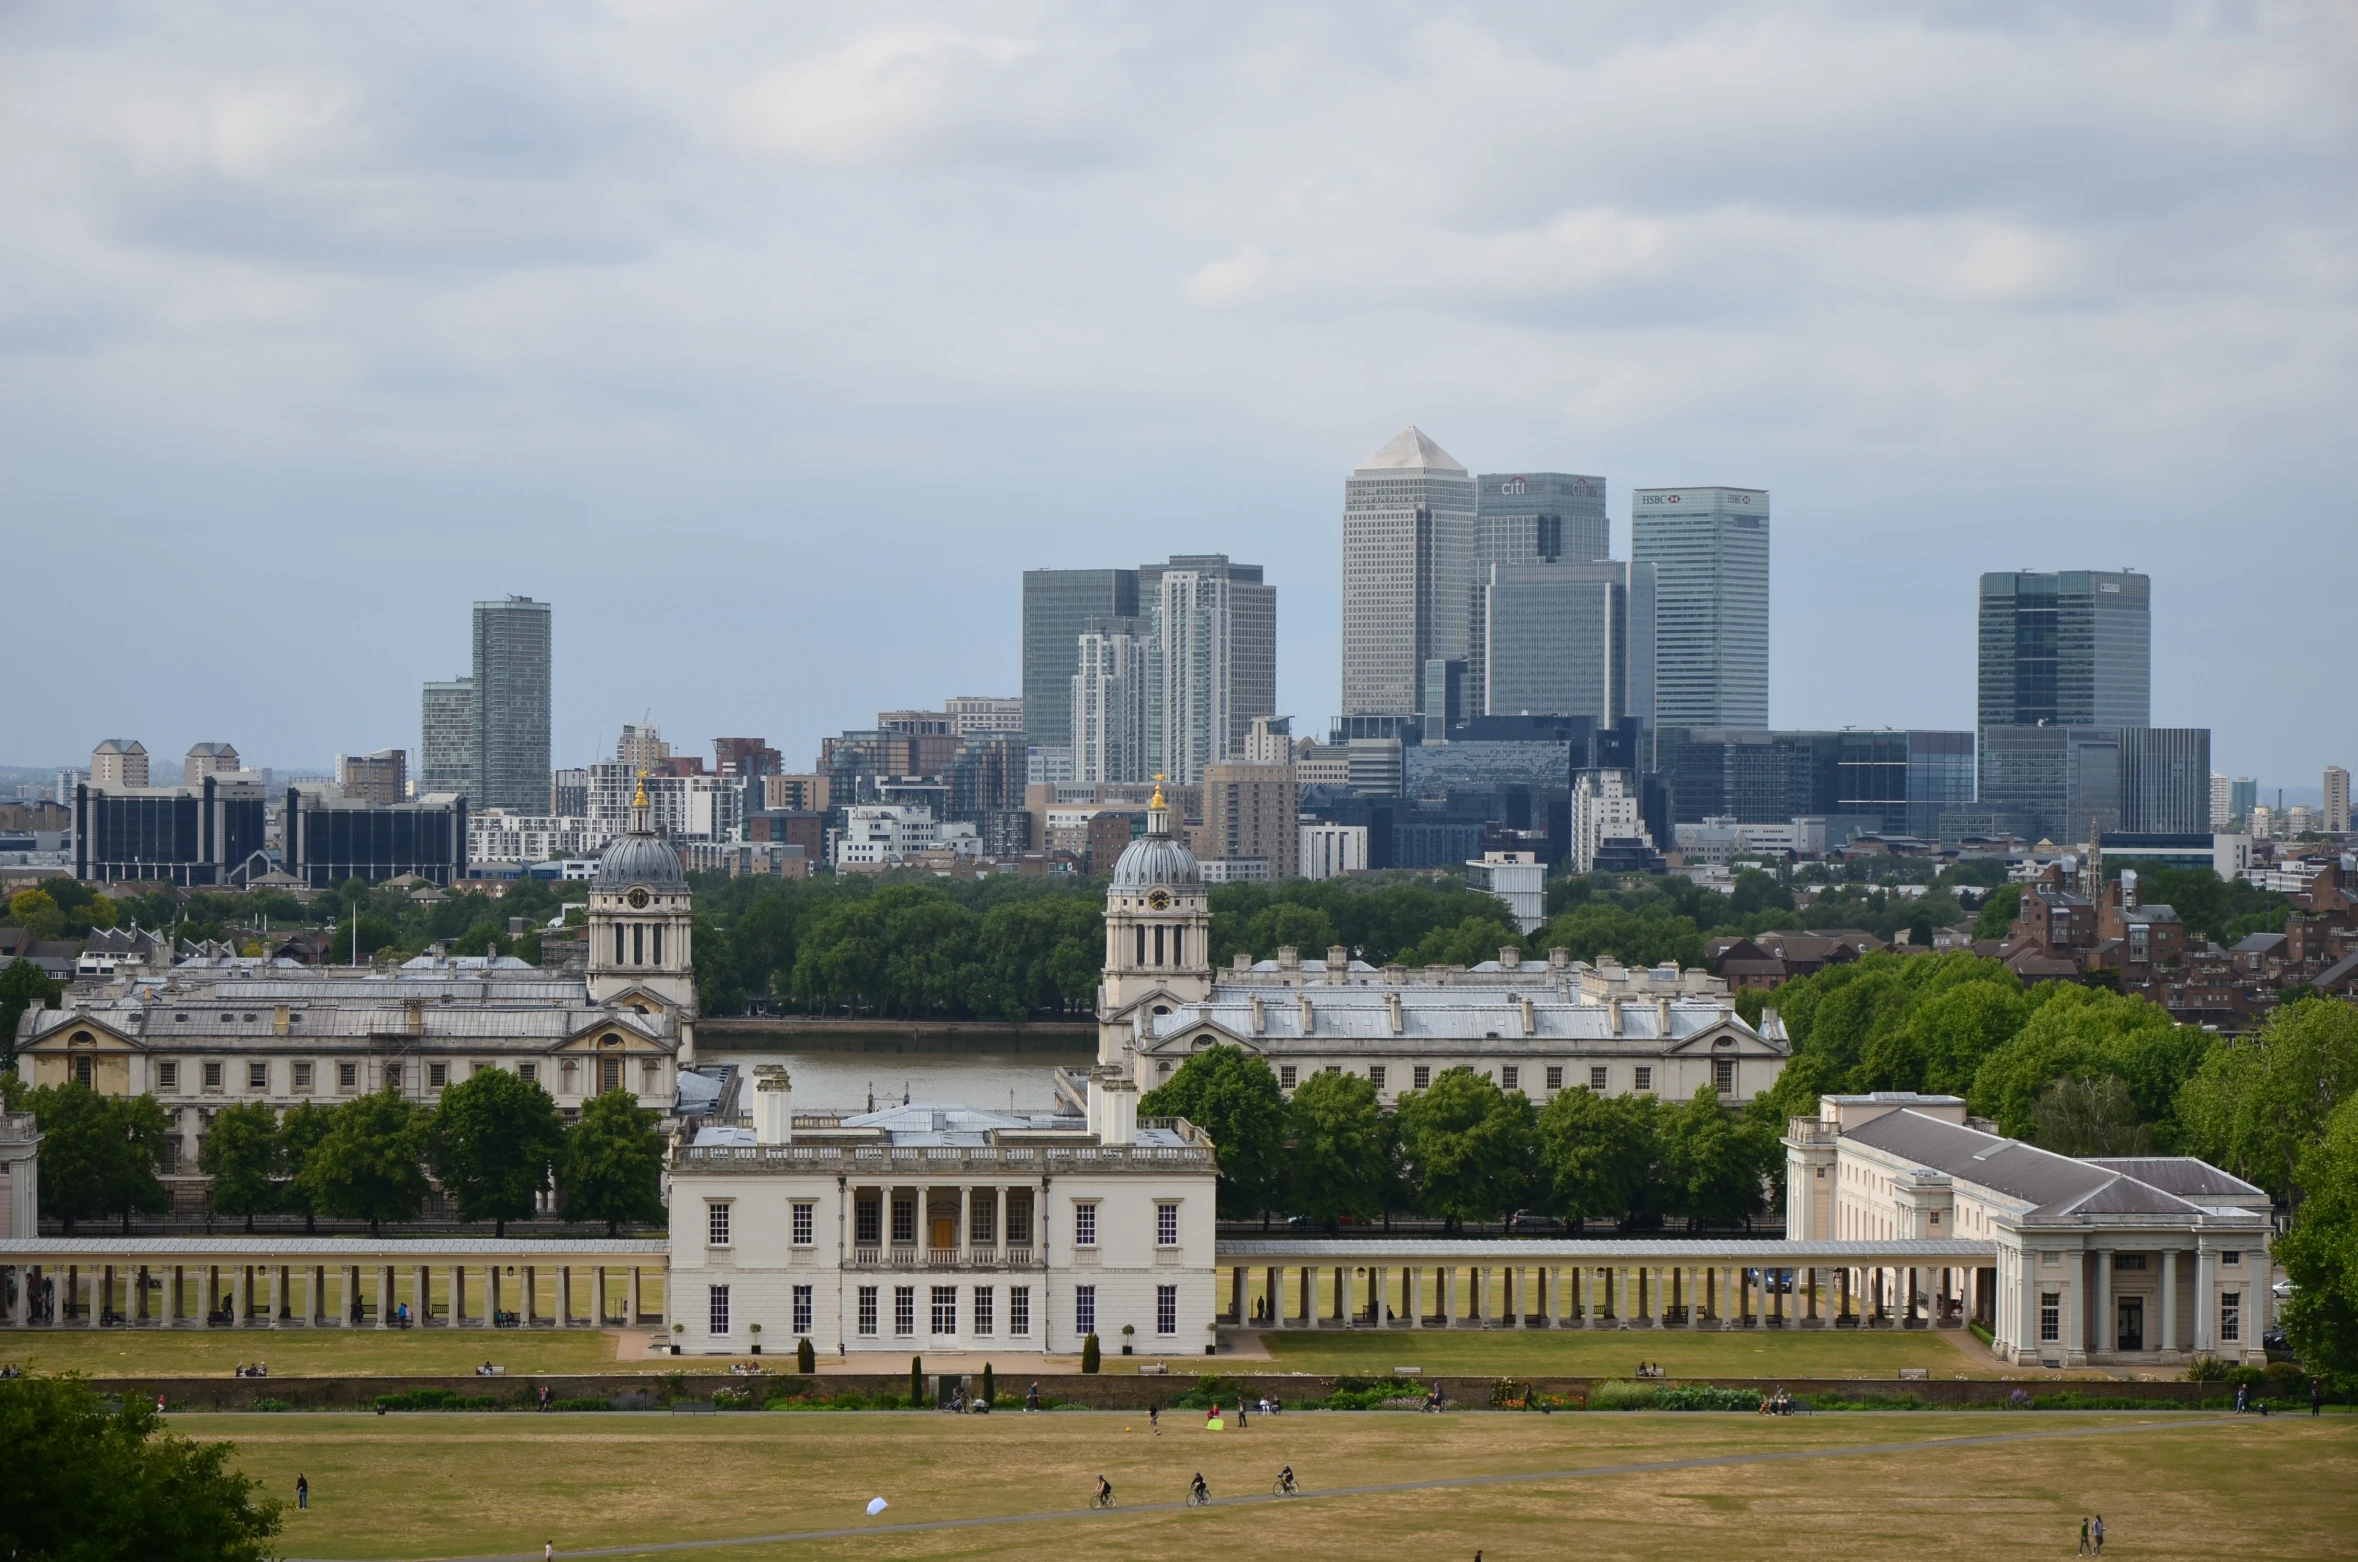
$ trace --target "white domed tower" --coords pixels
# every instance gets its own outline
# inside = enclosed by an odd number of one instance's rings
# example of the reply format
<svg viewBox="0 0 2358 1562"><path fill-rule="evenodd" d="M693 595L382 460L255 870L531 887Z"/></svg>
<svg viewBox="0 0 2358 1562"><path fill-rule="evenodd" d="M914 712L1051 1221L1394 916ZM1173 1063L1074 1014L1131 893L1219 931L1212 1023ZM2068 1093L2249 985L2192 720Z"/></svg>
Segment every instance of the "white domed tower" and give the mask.
<svg viewBox="0 0 2358 1562"><path fill-rule="evenodd" d="M677 852L653 833L643 779L632 805L630 829L607 845L592 883L588 915L589 939L588 987L593 1002L625 1000L632 991L643 991L680 1010L683 1020L695 1017L690 892Z"/></svg>
<svg viewBox="0 0 2358 1562"><path fill-rule="evenodd" d="M1208 998L1213 984L1209 950L1210 914L1201 867L1191 852L1173 836L1158 776L1145 834L1125 848L1115 866L1106 904L1107 951L1099 1002L1101 1066L1128 1066L1123 1050L1131 1043L1137 1018Z"/></svg>

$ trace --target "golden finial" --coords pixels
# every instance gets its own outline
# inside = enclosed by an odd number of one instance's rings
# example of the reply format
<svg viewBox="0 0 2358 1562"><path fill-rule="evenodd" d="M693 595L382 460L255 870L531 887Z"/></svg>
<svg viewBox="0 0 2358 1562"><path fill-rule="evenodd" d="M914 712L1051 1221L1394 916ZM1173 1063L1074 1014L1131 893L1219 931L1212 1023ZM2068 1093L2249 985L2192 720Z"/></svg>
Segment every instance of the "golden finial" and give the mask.
<svg viewBox="0 0 2358 1562"><path fill-rule="evenodd" d="M1162 786L1165 777L1163 773L1157 773L1155 777L1156 786L1150 804L1151 808L1160 810L1166 807Z"/></svg>
<svg viewBox="0 0 2358 1562"><path fill-rule="evenodd" d="M639 777L637 789L632 806L636 808L647 808L649 803L644 784L648 771L643 769L638 773Z"/></svg>

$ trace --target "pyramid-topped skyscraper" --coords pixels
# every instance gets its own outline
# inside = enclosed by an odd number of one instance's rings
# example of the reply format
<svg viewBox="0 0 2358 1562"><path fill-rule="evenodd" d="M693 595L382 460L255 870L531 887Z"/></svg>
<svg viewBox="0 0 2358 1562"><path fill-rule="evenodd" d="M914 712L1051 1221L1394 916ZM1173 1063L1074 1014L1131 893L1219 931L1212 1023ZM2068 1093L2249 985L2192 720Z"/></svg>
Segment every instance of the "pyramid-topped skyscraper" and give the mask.
<svg viewBox="0 0 2358 1562"><path fill-rule="evenodd" d="M1465 660L1469 653L1469 610L1476 524L1476 487L1466 468L1413 425L1385 444L1346 479L1343 520L1342 711L1344 717L1412 717L1419 713L1424 664Z"/></svg>

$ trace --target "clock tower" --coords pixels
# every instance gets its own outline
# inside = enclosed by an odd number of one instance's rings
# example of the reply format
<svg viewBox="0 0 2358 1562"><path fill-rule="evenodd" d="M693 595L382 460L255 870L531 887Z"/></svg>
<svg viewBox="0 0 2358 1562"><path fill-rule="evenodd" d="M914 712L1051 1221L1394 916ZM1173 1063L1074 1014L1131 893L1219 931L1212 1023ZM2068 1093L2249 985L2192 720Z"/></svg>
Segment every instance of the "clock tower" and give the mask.
<svg viewBox="0 0 2358 1562"><path fill-rule="evenodd" d="M696 1005L691 944L691 895L677 851L653 833L643 778L632 806L630 829L607 845L592 883L588 913L589 945L588 986L593 1002L629 1001L635 991L680 1011L684 1020L693 1020Z"/></svg>
<svg viewBox="0 0 2358 1562"><path fill-rule="evenodd" d="M1208 998L1213 988L1209 946L1210 914L1201 867L1191 852L1173 836L1158 775L1145 835L1129 844L1117 861L1106 903L1107 950L1099 1000L1100 1066L1130 1068L1129 1052L1138 1018Z"/></svg>

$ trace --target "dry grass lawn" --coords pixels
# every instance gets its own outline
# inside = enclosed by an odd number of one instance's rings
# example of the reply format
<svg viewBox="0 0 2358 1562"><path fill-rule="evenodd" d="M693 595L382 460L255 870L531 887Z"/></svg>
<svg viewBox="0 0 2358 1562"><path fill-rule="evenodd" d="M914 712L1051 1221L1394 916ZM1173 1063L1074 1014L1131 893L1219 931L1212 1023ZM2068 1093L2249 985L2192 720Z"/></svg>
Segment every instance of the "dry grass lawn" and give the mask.
<svg viewBox="0 0 2358 1562"><path fill-rule="evenodd" d="M1672 1377L1811 1378L1895 1378L1900 1367L1924 1368L1934 1376L2025 1376L2021 1369L2003 1369L1967 1335L1946 1331L1794 1331L1695 1332L1676 1330L1587 1330L1262 1333L1272 1370L1379 1375L1398 1366L1418 1366L1427 1374L1605 1377L1630 1377L1639 1361L1658 1362ZM1227 1370L1252 1371L1252 1365L1240 1361Z"/></svg>
<svg viewBox="0 0 2358 1562"><path fill-rule="evenodd" d="M448 1557L738 1536L1081 1509L1099 1471L1113 1479L1123 1508L995 1526L797 1542L795 1555L885 1557L1106 1556L1245 1555L1465 1557L1479 1546L1487 1558L1822 1558L1830 1553L2008 1558L2070 1555L2082 1514L2101 1511L2123 1556L2345 1558L2358 1527L2358 1419L1983 1414L1831 1415L1773 1421L1730 1415L1293 1414L1215 1436L1181 1415L1152 1438L1142 1417L1085 1413L955 1419L923 1414L768 1413L721 1416L176 1416L176 1431L236 1442L236 1463L285 1495L300 1471L312 1481L313 1510L290 1515L282 1543L290 1557L333 1559ZM2076 1428L2096 1434L1976 1446L1873 1449L1820 1458L1149 1513L1136 1505L1176 1500L1197 1468L1221 1498L1266 1492L1277 1465L1290 1462L1313 1493L1350 1485L1990 1436ZM693 1553L718 1559L776 1557L789 1548L771 1543ZM875 1494L893 1503L881 1521L861 1513Z"/></svg>
<svg viewBox="0 0 2358 1562"><path fill-rule="evenodd" d="M47 1330L0 1335L0 1363L95 1376L130 1374L227 1377L240 1363L266 1362L274 1376L441 1376L469 1374L487 1358L512 1373L564 1374L668 1370L670 1360L616 1361L619 1331L582 1330L268 1330L264 1329L152 1330Z"/></svg>

